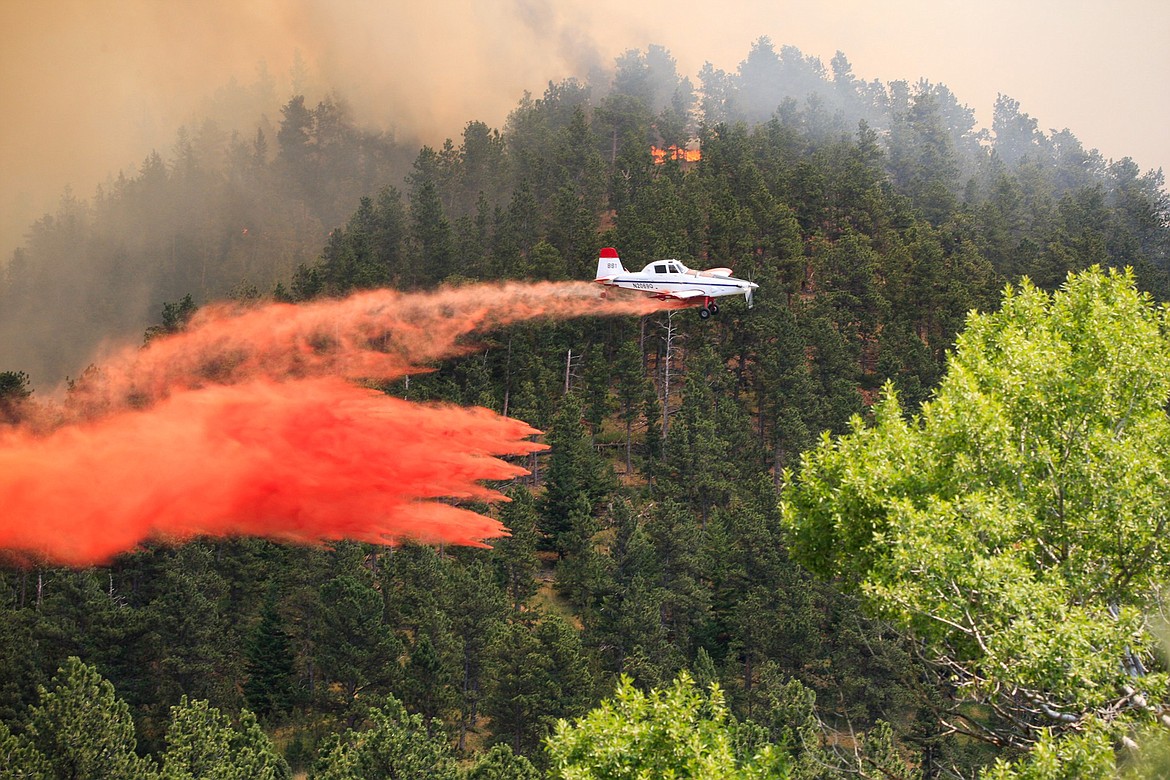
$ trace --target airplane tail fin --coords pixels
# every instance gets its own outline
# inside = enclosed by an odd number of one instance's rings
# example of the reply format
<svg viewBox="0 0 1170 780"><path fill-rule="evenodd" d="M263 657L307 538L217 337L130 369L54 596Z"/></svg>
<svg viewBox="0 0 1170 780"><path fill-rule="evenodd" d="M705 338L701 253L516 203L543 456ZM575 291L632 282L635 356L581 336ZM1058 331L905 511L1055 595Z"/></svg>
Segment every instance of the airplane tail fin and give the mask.
<svg viewBox="0 0 1170 780"><path fill-rule="evenodd" d="M605 247L600 252L595 280L600 281L611 278L626 271L619 258L617 250L611 247Z"/></svg>

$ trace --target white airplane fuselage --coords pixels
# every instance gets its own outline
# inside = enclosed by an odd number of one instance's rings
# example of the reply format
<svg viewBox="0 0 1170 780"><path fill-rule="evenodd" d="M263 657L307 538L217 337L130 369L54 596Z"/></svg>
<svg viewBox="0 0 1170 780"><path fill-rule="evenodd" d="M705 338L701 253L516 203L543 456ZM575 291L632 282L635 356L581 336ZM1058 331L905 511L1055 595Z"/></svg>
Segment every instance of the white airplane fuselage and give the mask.
<svg viewBox="0 0 1170 780"><path fill-rule="evenodd" d="M752 304L752 293L759 285L749 281L732 277L730 268L717 268L700 271L690 269L677 260L672 259L656 261L648 264L639 272L628 271L622 265L614 248L605 248L600 253L596 281L604 285L641 291L662 299L677 299L701 304L700 315L705 318L718 312L717 298L729 295L744 295L750 308Z"/></svg>

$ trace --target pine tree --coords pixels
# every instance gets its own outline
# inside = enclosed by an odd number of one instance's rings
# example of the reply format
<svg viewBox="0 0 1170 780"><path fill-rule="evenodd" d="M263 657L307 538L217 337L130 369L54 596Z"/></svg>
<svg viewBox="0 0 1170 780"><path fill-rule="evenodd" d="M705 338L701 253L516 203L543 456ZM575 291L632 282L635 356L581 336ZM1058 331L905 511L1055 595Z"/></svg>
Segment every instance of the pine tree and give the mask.
<svg viewBox="0 0 1170 780"><path fill-rule="evenodd" d="M437 730L433 724L425 723L420 715L408 713L401 703L389 696L382 704L371 709L368 716L368 728L359 731L349 730L341 735L331 735L320 748L318 761L312 776L319 780L396 780L400 778L432 778L436 780L458 780L460 773L450 748L442 736L431 736Z"/></svg>
<svg viewBox="0 0 1170 780"><path fill-rule="evenodd" d="M535 625L516 622L502 627L488 646L488 684L482 710L491 718L494 740L511 746L514 752L535 758L542 742L557 719L581 714L587 705L593 682L578 633L561 618L549 615Z"/></svg>
<svg viewBox="0 0 1170 780"><path fill-rule="evenodd" d="M625 450L627 479L632 476L632 450L633 426L642 414L642 400L651 389L647 387L649 383L643 371L641 353L636 343L631 339L622 342L614 361L613 370L617 384L617 397L620 415L625 427L626 446Z"/></svg>
<svg viewBox="0 0 1170 780"><path fill-rule="evenodd" d="M113 686L94 669L75 657L69 657L48 686L39 688L39 702L30 710L27 730L31 743L49 764L49 777L61 779L99 777L114 780L140 780L157 776L153 763L137 756L134 724L127 705L116 696Z"/></svg>
<svg viewBox="0 0 1170 780"><path fill-rule="evenodd" d="M571 394L564 398L553 424L549 437L551 452L546 474L546 492L540 506L541 528L548 546L563 559L576 539L579 543L580 532L573 528L573 517L581 518L583 501L591 506L593 498L602 494L606 486L601 483L601 466L582 424L582 408L580 400Z"/></svg>
<svg viewBox="0 0 1170 780"><path fill-rule="evenodd" d="M28 738L22 735L12 733L4 722L0 720L0 780L47 780L51 777L49 761L33 746Z"/></svg>
<svg viewBox="0 0 1170 780"><path fill-rule="evenodd" d="M432 285L443 280L450 274L456 271L454 251L454 236L439 193L437 178L438 172L437 156L433 149L424 146L417 158L410 179L411 186L410 201L411 231L419 256L410 278L402 281L411 284Z"/></svg>
<svg viewBox="0 0 1170 780"><path fill-rule="evenodd" d="M293 687L295 682L294 657L289 637L283 627L283 622L277 608L276 591L271 589L261 612L260 619L245 648L247 678L243 687L245 697L254 711L266 717L278 718L291 708L294 695Z"/></svg>
<svg viewBox="0 0 1170 780"><path fill-rule="evenodd" d="M480 556L467 565L456 568L453 573L452 628L460 640L461 662L456 685L460 712L458 750L462 752L466 747L466 734L477 727L485 683L486 651L492 636L504 623L510 613L508 597L495 581L491 567Z"/></svg>
<svg viewBox="0 0 1170 780"><path fill-rule="evenodd" d="M603 345L594 343L586 352L585 363L584 412L583 417L589 425L592 439L595 443L601 431L602 426L612 410L613 404L610 393L611 367L606 359Z"/></svg>
<svg viewBox="0 0 1170 780"><path fill-rule="evenodd" d="M499 519L510 531L510 535L494 541L491 557L497 573L497 579L503 588L514 611L519 611L538 590L537 576L541 565L536 553L538 548L537 527L539 519L531 492L522 486L514 486L508 492L510 501L501 507Z"/></svg>
<svg viewBox="0 0 1170 780"><path fill-rule="evenodd" d="M146 617L157 636L158 646L154 648L159 671L156 678L154 725L161 730L165 721L165 709L185 694L209 700L213 705L227 707L236 703L234 684L241 659L237 652L240 643L230 629L221 605L225 603L227 584L215 565L213 549L206 545L194 542L163 556L163 577L158 595L146 608Z"/></svg>
<svg viewBox="0 0 1170 780"><path fill-rule="evenodd" d="M627 502L618 502L614 509L615 534L605 575L600 581L596 607L587 616L587 641L599 651L603 668L616 674L628 674L644 686L653 686L669 680L681 660L681 654L670 645L662 619L663 591L658 587L659 569L655 552L641 519Z"/></svg>
<svg viewBox="0 0 1170 780"><path fill-rule="evenodd" d="M0 373L0 424L13 424L20 421L22 414L22 408L27 400L32 394L28 376L25 372L5 371Z"/></svg>
<svg viewBox="0 0 1170 780"><path fill-rule="evenodd" d="M456 702L458 694L455 687L457 680L457 668L445 656L455 656L453 650L462 648L450 647L438 648L430 634L439 633L438 640L446 645L461 645L459 639L451 632L445 615L436 615L427 631L418 635L411 649L404 671L402 684L404 703L421 716L426 725L428 737L433 736L432 729ZM442 627L442 631L436 632L436 627Z"/></svg>
<svg viewBox="0 0 1170 780"><path fill-rule="evenodd" d="M524 756L515 754L507 744L496 744L482 754L467 772L466 780L540 780L542 775Z"/></svg>
<svg viewBox="0 0 1170 780"><path fill-rule="evenodd" d="M693 657L702 627L709 619L710 595L703 583L700 524L696 517L675 501L668 499L661 504L653 514L646 527L647 535L653 547L657 573L654 585L661 595L660 620L669 642L678 652L681 659Z"/></svg>
<svg viewBox="0 0 1170 780"><path fill-rule="evenodd" d="M322 609L315 637L315 657L324 679L338 684L341 695L339 705L343 712L353 705L358 694L368 688L383 689L392 681L400 648L398 641L383 620L383 599L371 583L354 575L340 574L324 584L320 590Z"/></svg>
<svg viewBox="0 0 1170 780"><path fill-rule="evenodd" d="M253 716L247 709L240 713L238 727L225 715L205 701L190 701L184 696L178 705L171 708L171 724L167 731L162 776L166 780L195 780L200 777L227 780L286 780L291 776L289 769Z"/></svg>
<svg viewBox="0 0 1170 780"><path fill-rule="evenodd" d="M586 494L578 492L575 504L570 511L561 540L563 555L556 566L557 588L577 609L585 609L592 603L593 597L598 590L601 564L595 545L594 537L600 529Z"/></svg>

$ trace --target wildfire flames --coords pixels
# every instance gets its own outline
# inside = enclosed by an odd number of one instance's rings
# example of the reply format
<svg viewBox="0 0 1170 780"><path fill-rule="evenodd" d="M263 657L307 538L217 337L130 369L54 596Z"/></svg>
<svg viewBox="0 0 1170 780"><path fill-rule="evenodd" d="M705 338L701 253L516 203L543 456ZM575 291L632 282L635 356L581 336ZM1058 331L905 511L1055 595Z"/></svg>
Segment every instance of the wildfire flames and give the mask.
<svg viewBox="0 0 1170 780"><path fill-rule="evenodd" d="M672 145L665 148L661 148L654 146L651 147L651 154L655 165L661 165L670 160L677 160L686 163L698 163L701 159L701 150L695 149L682 148Z"/></svg>
<svg viewBox="0 0 1170 780"><path fill-rule="evenodd" d="M388 380L427 370L420 364L467 351L459 337L525 319L648 313L670 305L647 297L600 297L597 287L583 282L465 286L412 295L384 289L302 306L275 304L243 310L218 305L202 309L182 334L113 352L60 403L36 407L25 424L0 433L0 548L30 559L77 566L103 562L150 539L178 541L201 535L251 535L308 544L346 538L389 544L406 538L476 546L508 532L496 520L445 503L448 499L501 500L480 481L510 479L526 471L500 458L544 449L529 438L538 430L489 410L407 402L347 382L343 377Z"/></svg>

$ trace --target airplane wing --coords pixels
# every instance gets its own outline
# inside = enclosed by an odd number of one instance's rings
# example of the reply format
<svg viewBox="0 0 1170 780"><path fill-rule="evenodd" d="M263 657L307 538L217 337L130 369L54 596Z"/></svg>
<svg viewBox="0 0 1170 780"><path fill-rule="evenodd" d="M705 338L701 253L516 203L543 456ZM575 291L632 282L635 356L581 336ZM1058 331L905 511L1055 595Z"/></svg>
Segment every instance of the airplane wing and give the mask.
<svg viewBox="0 0 1170 780"><path fill-rule="evenodd" d="M732 269L724 267L720 267L716 268L713 268L702 271L699 275L703 276L724 277L730 277L732 273Z"/></svg>
<svg viewBox="0 0 1170 780"><path fill-rule="evenodd" d="M685 300L697 297L703 297L705 293L699 290L682 290L675 292L659 292L653 296L658 299L672 299Z"/></svg>

